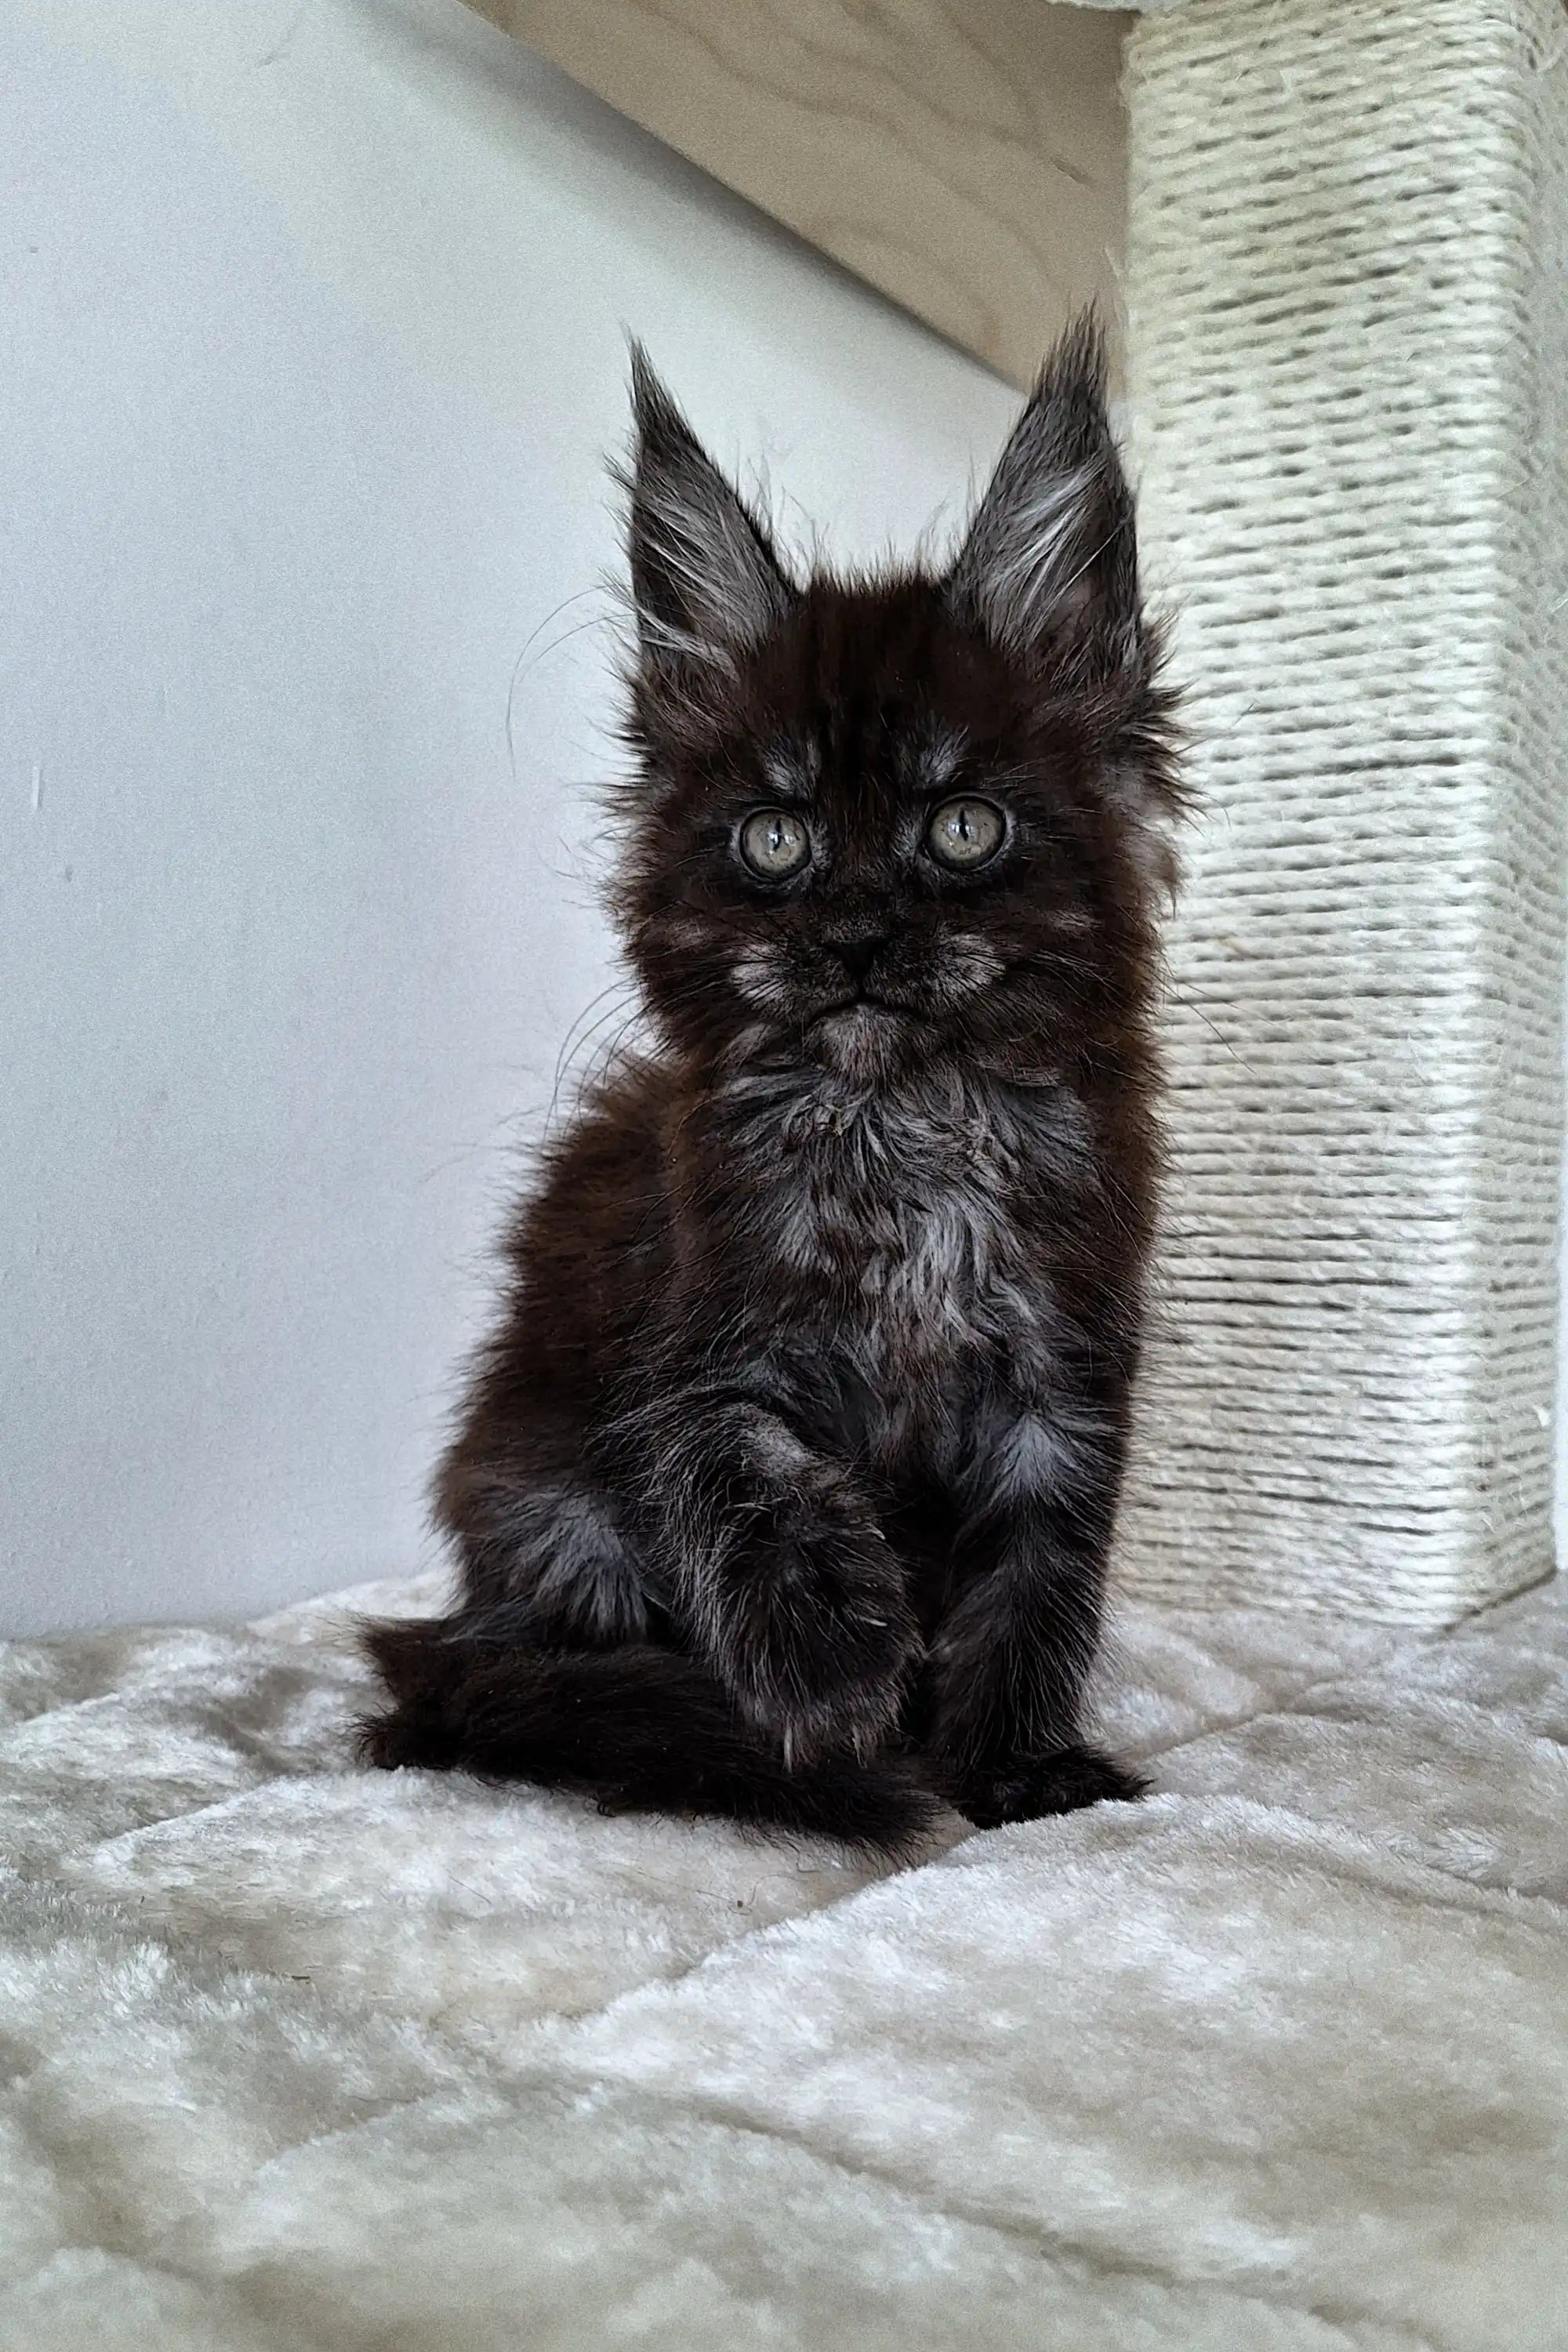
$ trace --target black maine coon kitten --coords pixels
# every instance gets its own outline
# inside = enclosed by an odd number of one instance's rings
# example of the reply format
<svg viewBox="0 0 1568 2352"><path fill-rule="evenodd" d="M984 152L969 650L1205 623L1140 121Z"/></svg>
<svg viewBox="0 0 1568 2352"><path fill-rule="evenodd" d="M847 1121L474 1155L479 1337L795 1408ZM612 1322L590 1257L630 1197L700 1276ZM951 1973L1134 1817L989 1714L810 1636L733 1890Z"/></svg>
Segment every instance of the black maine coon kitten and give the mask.
<svg viewBox="0 0 1568 2352"><path fill-rule="evenodd" d="M1160 824L1177 802L1155 639L1141 611L1131 501L1106 421L1099 341L1084 325L1050 359L949 570L868 580L790 579L762 525L708 458L638 352L629 550L638 637L615 908L658 1043L597 1087L552 1149L510 1234L508 1298L438 1481L437 1516L462 1564L462 1598L445 1619L376 1625L365 1636L392 1704L363 1734L373 1762L450 1767L591 1791L604 1806L705 1810L898 1849L947 1801L986 1825L1136 1794L1141 1783L1081 1738L1080 1697L1094 1652L1138 1347L1157 1149L1150 1024L1154 900L1170 876Z"/></svg>

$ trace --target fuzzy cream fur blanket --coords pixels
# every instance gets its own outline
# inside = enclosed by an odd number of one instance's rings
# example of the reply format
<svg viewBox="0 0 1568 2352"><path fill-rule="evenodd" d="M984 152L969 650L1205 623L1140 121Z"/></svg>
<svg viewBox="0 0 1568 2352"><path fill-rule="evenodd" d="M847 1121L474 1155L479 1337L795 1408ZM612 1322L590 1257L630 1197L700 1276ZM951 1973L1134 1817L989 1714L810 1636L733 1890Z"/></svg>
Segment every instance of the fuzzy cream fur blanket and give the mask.
<svg viewBox="0 0 1568 2352"><path fill-rule="evenodd" d="M770 2352L1561 2352L1568 2335L1568 1612L1550 1587L1432 1640L1273 1616L1125 1612L1106 1730L1155 1778L1152 1801L939 1844L924 1866L874 1880L827 1848L769 1844L711 1824L605 1819L563 1797L351 1768L344 1733L363 1688L339 1604L311 1604L247 1628L122 1632L1 1651L0 2344L16 2352L578 2352L599 2347Z"/></svg>

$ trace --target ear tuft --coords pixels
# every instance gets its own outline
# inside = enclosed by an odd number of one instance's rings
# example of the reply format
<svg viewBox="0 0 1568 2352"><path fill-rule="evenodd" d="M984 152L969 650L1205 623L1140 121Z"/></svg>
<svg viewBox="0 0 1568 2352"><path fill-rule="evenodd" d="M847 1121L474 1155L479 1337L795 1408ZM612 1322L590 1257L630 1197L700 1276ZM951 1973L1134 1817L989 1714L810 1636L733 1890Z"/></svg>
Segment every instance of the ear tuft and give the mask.
<svg viewBox="0 0 1568 2352"><path fill-rule="evenodd" d="M737 656L760 642L785 614L794 595L763 524L707 456L638 343L631 347L631 381L635 429L630 462L617 476L629 494L628 537L632 588L645 671L666 680L703 669L731 673Z"/></svg>
<svg viewBox="0 0 1568 2352"><path fill-rule="evenodd" d="M946 582L947 601L956 616L1016 657L1032 664L1066 664L1076 673L1118 667L1134 654L1139 641L1140 612L1132 505L1107 415L1103 339L1092 313L1085 313L1065 334L1047 362L1031 397L1008 440Z"/></svg>

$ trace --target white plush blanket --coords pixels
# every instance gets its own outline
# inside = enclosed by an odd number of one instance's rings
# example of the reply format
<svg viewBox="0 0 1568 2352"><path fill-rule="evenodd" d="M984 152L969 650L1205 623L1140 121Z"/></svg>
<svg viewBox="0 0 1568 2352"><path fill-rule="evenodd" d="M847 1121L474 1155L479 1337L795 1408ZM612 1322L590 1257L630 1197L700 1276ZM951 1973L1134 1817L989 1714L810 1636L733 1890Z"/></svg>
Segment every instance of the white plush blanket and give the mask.
<svg viewBox="0 0 1568 2352"><path fill-rule="evenodd" d="M1007 2352L1561 2352L1568 2337L1568 1612L1548 1588L1433 1641L1279 1617L1124 1612L1109 1735L1151 1763L1153 1801L951 1843L923 1866L872 1883L826 1848L771 1845L712 1824L602 1819L575 1800L351 1767L344 1730L362 1687L338 1604L312 1604L248 1628L124 1632L0 1651L1 1900L0 2343L12 2352L550 2352L604 2347Z"/></svg>

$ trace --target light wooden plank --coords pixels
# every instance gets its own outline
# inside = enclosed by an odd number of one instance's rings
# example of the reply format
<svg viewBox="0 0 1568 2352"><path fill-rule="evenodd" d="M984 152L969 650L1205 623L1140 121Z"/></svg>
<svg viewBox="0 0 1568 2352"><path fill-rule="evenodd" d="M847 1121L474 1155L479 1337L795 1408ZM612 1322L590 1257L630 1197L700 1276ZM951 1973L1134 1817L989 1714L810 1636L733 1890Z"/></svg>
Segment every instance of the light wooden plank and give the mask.
<svg viewBox="0 0 1568 2352"><path fill-rule="evenodd" d="M1084 299L1099 298L1114 331L1124 230L1125 142L1117 84L1124 16L1031 0L470 0L488 17L542 53L625 113L1019 384L1028 382L1050 337Z"/></svg>

